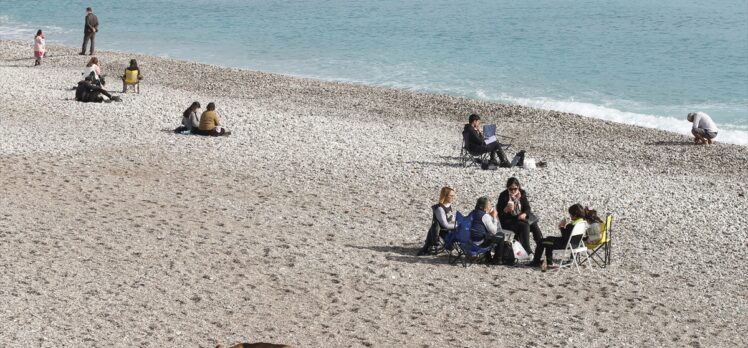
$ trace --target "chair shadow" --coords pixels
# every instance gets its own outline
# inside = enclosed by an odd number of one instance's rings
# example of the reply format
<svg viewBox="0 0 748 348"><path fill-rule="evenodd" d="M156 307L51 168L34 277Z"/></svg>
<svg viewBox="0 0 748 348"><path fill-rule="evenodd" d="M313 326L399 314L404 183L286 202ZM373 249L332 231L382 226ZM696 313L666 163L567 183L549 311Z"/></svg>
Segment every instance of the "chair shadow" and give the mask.
<svg viewBox="0 0 748 348"><path fill-rule="evenodd" d="M403 163L412 164L416 164L428 166L441 167L450 167L455 168L462 167L462 163L446 162L441 162L421 161L408 161Z"/></svg>
<svg viewBox="0 0 748 348"><path fill-rule="evenodd" d="M441 254L437 256L416 256L417 252L421 249L418 247L388 246L360 246L347 244L346 247L348 247L363 250L368 250L390 254L397 254L395 255L385 255L386 259L406 263L417 264L415 263L428 264L449 264L445 254Z"/></svg>
<svg viewBox="0 0 748 348"><path fill-rule="evenodd" d="M645 145L654 146L652 145L659 146L669 146L676 145L681 146L690 145L694 145L694 143L690 141L657 141L653 142L645 143Z"/></svg>

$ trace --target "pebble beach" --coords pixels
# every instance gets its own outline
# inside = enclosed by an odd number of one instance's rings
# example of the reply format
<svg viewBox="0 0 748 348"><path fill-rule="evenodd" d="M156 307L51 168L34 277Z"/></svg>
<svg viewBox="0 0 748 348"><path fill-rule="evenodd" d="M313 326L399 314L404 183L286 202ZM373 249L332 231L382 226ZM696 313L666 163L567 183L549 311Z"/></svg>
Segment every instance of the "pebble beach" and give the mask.
<svg viewBox="0 0 748 348"><path fill-rule="evenodd" d="M568 114L450 96L299 78L135 54L101 51L97 53L111 90L124 101L98 104L75 102L73 89L89 56L79 56L74 48L51 45L41 67L34 67L28 42L0 41L0 182L4 182L0 216L0 347L209 347L259 341L309 347L739 347L748 345L744 335L748 298L746 275L748 238L748 147L728 144L697 146L684 135ZM580 203L614 216L612 265L606 268L541 272L537 268L475 265L466 268L448 264L445 256L415 257L431 221L430 206L437 201L440 187L450 185L457 189L456 209L467 214L483 194L494 202L512 175L522 182L545 235L559 235L556 225L571 204ZM512 150L548 163L545 168L464 169L458 161L462 127L472 112L514 138ZM182 113L193 101L214 102L231 137L208 137L174 134ZM144 73L140 94L122 92L118 76L133 57Z"/></svg>

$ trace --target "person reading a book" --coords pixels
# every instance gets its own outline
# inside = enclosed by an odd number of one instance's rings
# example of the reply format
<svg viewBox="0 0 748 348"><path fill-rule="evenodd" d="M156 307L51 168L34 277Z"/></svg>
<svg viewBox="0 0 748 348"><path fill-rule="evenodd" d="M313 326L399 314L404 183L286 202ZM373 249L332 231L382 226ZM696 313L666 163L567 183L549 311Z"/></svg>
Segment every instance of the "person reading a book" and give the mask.
<svg viewBox="0 0 748 348"><path fill-rule="evenodd" d="M471 114L468 119L469 123L464 126L463 134L465 138L466 142L465 146L470 152L479 154L490 153L490 162L501 167L510 167L510 163L505 154L498 141L496 141L495 136L487 143L483 133L480 120L480 116L476 114Z"/></svg>

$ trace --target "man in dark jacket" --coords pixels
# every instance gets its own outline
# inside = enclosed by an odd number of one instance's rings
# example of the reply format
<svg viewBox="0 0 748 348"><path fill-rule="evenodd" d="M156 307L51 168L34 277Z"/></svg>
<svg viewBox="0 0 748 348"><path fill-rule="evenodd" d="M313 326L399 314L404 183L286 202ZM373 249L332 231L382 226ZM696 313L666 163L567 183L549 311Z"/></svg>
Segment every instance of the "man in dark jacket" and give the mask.
<svg viewBox="0 0 748 348"><path fill-rule="evenodd" d="M87 76L84 80L79 82L76 88L76 100L82 102L95 102L99 103L105 101L100 95L102 94L108 98L113 101L121 101L120 97L113 96L103 89L95 84L93 84L90 76Z"/></svg>
<svg viewBox="0 0 748 348"><path fill-rule="evenodd" d="M497 140L486 145L482 132L480 121L480 116L476 114L471 114L469 117L469 123L465 125L463 132L466 142L466 146L469 151L476 154L480 154L490 152L490 160L492 164L501 166L502 167L510 167L511 165Z"/></svg>
<svg viewBox="0 0 748 348"><path fill-rule="evenodd" d="M85 55L85 52L89 39L91 43L90 46L90 55L94 55L95 45L95 35L98 30L98 25L99 25L97 17L94 15L91 7L86 8L87 14L85 18L84 31L84 38L81 52L78 54Z"/></svg>

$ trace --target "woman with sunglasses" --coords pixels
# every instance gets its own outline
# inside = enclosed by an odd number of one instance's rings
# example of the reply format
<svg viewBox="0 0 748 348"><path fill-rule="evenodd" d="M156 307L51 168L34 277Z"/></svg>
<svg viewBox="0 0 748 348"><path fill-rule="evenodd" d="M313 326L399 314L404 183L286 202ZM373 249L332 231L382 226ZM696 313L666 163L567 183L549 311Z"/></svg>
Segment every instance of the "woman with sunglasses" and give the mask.
<svg viewBox="0 0 748 348"><path fill-rule="evenodd" d="M506 186L506 190L500 193L496 207L496 209L499 213L499 220L503 228L513 231L518 240L529 255L532 251L529 240L531 231L536 245L540 243L543 238L542 233L537 223L537 219L532 212L526 192L522 188L517 178L512 177L507 180Z"/></svg>

